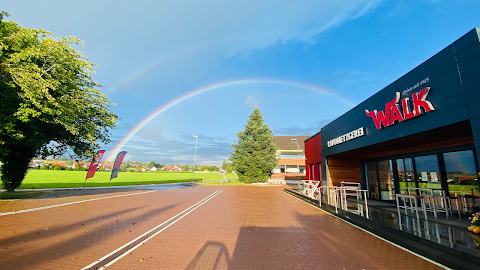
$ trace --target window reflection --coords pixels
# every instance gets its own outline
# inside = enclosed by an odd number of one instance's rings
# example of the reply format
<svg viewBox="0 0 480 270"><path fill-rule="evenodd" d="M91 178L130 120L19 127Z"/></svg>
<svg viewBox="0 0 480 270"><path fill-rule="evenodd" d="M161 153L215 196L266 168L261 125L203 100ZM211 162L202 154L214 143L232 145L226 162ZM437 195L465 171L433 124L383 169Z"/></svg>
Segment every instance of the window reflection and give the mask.
<svg viewBox="0 0 480 270"><path fill-rule="evenodd" d="M378 161L378 172L379 176L380 194L381 200L394 200L394 187L393 172L391 162L391 160L386 160L382 161Z"/></svg>
<svg viewBox="0 0 480 270"><path fill-rule="evenodd" d="M417 175L418 185L419 188L425 188L442 189L441 184L440 173L436 155L431 155L427 156L422 156L414 158L417 171Z"/></svg>
<svg viewBox="0 0 480 270"><path fill-rule="evenodd" d="M466 195L470 195L479 196L478 185L478 179L476 173L475 163L472 149L465 151L460 151L456 152L444 153L445 166L447 177L447 182L449 186L449 190L450 194L458 196L459 194Z"/></svg>
<svg viewBox="0 0 480 270"><path fill-rule="evenodd" d="M407 158L403 159L396 159L398 175L400 191L401 194L408 194L407 189L407 187L415 187L414 177L413 174L413 170L412 159L411 158Z"/></svg>
<svg viewBox="0 0 480 270"><path fill-rule="evenodd" d="M379 199L378 181L377 174L377 169L376 162L367 162L366 164L367 182L369 193L369 198L374 199Z"/></svg>

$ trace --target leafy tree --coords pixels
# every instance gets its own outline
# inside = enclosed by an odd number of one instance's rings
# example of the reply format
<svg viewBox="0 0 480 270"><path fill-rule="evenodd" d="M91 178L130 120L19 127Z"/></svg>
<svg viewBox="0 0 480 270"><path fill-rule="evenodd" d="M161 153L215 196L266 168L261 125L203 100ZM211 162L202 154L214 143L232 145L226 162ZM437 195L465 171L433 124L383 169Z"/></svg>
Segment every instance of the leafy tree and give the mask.
<svg viewBox="0 0 480 270"><path fill-rule="evenodd" d="M12 21L6 21L2 19L10 14L0 11L0 146L1 178L4 186L9 192L19 187L27 171L29 161L34 157L61 156L69 147L78 158L92 158L99 142L109 143L109 130L115 127L118 118L109 108L111 103L102 92L96 89L101 86L92 79L94 64L79 51L69 45L83 45L83 41L74 37L52 38L52 34L44 30L25 28Z"/></svg>
<svg viewBox="0 0 480 270"><path fill-rule="evenodd" d="M224 160L222 164L222 167L220 168L227 170L227 172L229 172L233 171L233 168L232 163Z"/></svg>
<svg viewBox="0 0 480 270"><path fill-rule="evenodd" d="M216 171L214 172L219 171L219 168L216 166L210 166L209 169L209 171Z"/></svg>
<svg viewBox="0 0 480 270"><path fill-rule="evenodd" d="M155 167L156 163L153 161L151 161L148 165L149 168Z"/></svg>
<svg viewBox="0 0 480 270"><path fill-rule="evenodd" d="M182 171L189 171L190 169L189 165L187 164L186 164L182 167Z"/></svg>
<svg viewBox="0 0 480 270"><path fill-rule="evenodd" d="M251 113L245 126L245 130L237 133L238 139L238 143L232 145L234 149L229 158L235 171L238 175L240 181L250 183L265 180L270 176L272 170L277 166L278 162L276 158L276 153L277 149L276 145L272 142L273 134L268 125L263 123L263 117L259 109L255 108L253 112Z"/></svg>

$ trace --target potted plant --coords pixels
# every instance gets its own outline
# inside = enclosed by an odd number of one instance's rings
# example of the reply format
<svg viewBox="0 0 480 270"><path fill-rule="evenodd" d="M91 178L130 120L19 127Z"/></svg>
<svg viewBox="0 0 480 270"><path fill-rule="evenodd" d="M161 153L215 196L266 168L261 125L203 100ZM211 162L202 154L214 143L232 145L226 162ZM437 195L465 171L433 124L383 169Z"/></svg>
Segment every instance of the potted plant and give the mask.
<svg viewBox="0 0 480 270"><path fill-rule="evenodd" d="M473 206L471 210L471 217L469 217L469 218L471 222L471 226L468 227L468 230L473 232L477 234L480 233L480 207L478 206Z"/></svg>

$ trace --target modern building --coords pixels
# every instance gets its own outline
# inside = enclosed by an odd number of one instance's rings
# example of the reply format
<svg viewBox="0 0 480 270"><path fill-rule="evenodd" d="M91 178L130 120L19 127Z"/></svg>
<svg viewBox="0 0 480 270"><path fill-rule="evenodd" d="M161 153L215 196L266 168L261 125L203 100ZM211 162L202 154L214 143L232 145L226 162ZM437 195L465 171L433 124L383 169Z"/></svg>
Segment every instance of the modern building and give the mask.
<svg viewBox="0 0 480 270"><path fill-rule="evenodd" d="M323 185L338 185L342 181L357 182L362 184L362 188L369 190L369 198L388 201L395 199L395 194L406 194L406 187L425 187L445 190L452 196L479 197L478 189L480 138L480 28L475 28L420 65L321 129L320 132L306 140L305 145L307 178L325 181Z"/></svg>
<svg viewBox="0 0 480 270"><path fill-rule="evenodd" d="M277 167L274 169L272 171L271 179L280 179L284 180L293 179L305 179L305 150L304 141L310 136L273 136L272 140L276 145L278 149L276 155L279 162Z"/></svg>

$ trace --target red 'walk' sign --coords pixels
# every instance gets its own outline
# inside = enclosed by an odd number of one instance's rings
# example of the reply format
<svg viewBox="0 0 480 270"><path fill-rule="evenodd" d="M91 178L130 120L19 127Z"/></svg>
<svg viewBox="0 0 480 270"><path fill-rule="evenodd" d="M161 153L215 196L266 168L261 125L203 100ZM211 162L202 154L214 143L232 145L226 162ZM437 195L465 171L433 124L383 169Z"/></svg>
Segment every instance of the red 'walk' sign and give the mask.
<svg viewBox="0 0 480 270"><path fill-rule="evenodd" d="M377 129L390 126L397 122L401 122L420 115L425 112L427 112L435 110L432 104L426 99L430 89L430 87L426 87L418 92L413 94L413 109L414 110L410 111L410 103L408 97L403 99L401 103L402 107L402 111L399 106L400 96L400 92L396 92L396 97L385 105L385 111L376 112L377 110L371 111L365 110L367 116L372 117L373 120Z"/></svg>

